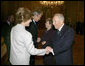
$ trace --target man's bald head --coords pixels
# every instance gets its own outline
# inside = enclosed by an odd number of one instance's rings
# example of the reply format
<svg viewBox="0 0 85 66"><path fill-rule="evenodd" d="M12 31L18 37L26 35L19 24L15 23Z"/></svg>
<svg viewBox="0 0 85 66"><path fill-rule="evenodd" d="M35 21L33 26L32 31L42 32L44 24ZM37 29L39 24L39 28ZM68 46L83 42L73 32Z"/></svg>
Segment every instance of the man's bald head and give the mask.
<svg viewBox="0 0 85 66"><path fill-rule="evenodd" d="M57 14L55 14L54 17L58 17L59 20L63 22L64 22L64 15L59 13Z"/></svg>
<svg viewBox="0 0 85 66"><path fill-rule="evenodd" d="M56 29L59 29L61 26L62 25L64 24L64 18L63 14L57 13L59 14L55 14L53 18L53 24Z"/></svg>

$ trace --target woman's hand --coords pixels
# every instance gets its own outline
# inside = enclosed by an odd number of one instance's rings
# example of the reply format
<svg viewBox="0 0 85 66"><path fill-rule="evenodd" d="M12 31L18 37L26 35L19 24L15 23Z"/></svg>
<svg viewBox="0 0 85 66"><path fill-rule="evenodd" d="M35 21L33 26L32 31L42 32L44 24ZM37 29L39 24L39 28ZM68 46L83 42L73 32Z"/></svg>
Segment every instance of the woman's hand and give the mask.
<svg viewBox="0 0 85 66"><path fill-rule="evenodd" d="M43 40L42 45L46 44L46 41L44 41Z"/></svg>
<svg viewBox="0 0 85 66"><path fill-rule="evenodd" d="M38 44L41 40L41 38L39 36L37 39Z"/></svg>

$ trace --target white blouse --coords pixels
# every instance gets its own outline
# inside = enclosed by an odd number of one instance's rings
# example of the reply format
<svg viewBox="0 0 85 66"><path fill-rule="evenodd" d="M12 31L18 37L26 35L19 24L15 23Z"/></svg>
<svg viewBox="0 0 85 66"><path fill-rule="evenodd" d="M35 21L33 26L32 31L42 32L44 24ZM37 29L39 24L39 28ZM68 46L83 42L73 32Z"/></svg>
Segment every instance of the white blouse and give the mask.
<svg viewBox="0 0 85 66"><path fill-rule="evenodd" d="M32 39L32 36L30 32L26 31L24 26L20 24L18 24L12 28L11 33L11 43L10 56L10 61L12 65L29 65L30 57L30 55L45 55L46 51L45 49L38 49L34 47Z"/></svg>

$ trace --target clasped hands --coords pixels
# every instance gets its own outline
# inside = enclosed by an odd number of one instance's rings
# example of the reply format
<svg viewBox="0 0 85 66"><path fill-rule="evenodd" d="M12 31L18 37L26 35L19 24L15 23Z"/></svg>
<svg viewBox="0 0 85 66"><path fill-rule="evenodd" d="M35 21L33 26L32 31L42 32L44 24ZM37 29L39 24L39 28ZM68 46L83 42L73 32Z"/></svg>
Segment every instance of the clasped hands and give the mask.
<svg viewBox="0 0 85 66"><path fill-rule="evenodd" d="M48 54L54 50L49 46L48 46L44 49L46 49L46 54Z"/></svg>
<svg viewBox="0 0 85 66"><path fill-rule="evenodd" d="M46 54L50 54L48 53L53 52L53 50L50 46L48 46L44 49L46 49ZM37 42L40 42L41 40L41 38L39 38L38 37ZM46 44L46 41L42 41L42 45Z"/></svg>

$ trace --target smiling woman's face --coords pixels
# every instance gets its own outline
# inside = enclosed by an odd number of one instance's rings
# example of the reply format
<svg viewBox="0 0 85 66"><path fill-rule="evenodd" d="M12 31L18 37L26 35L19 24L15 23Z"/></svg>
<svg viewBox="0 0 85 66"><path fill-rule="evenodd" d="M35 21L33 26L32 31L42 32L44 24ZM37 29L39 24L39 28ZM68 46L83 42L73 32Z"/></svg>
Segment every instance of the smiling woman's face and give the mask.
<svg viewBox="0 0 85 66"><path fill-rule="evenodd" d="M50 23L49 25L49 21L46 21L45 26L47 29L52 26L51 25Z"/></svg>

